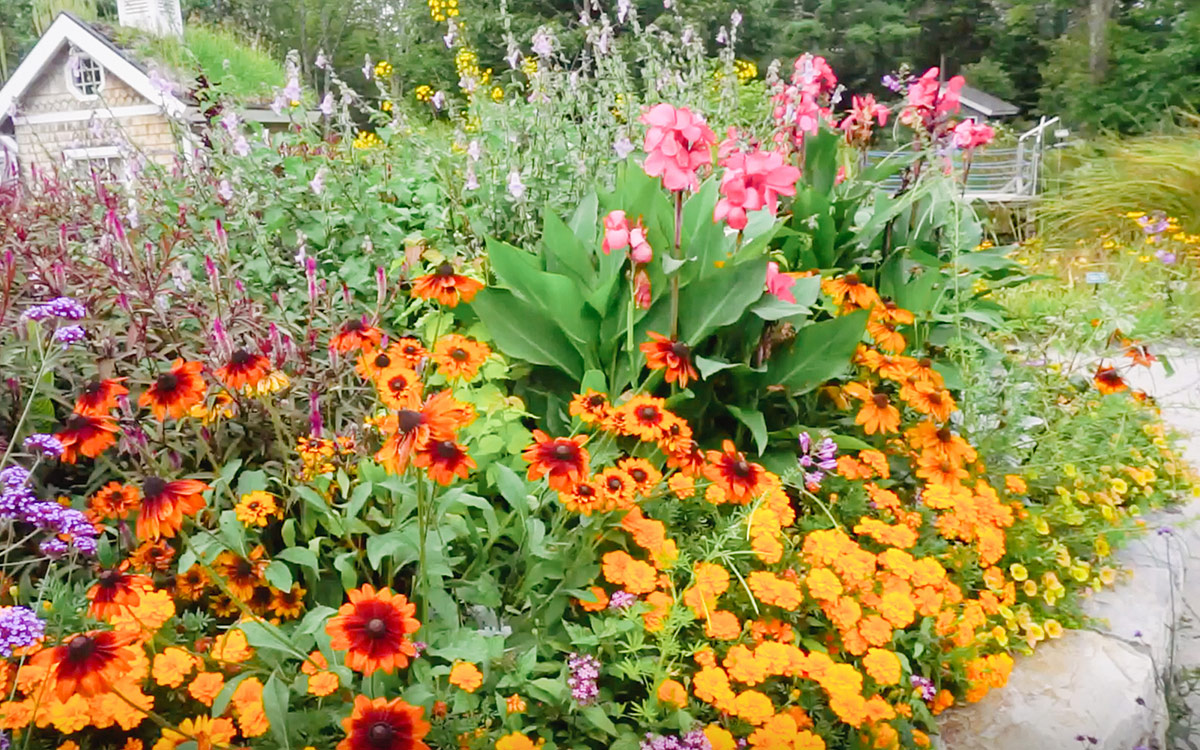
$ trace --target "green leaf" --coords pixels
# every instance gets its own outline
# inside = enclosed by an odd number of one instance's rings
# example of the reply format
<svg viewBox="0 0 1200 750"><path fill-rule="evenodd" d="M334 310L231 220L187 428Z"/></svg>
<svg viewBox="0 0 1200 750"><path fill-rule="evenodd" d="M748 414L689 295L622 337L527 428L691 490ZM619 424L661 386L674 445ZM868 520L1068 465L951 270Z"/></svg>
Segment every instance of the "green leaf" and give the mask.
<svg viewBox="0 0 1200 750"><path fill-rule="evenodd" d="M764 453L767 445L768 438L764 415L758 410L742 408L726 403L726 408L740 421L749 428L754 439L760 456Z"/></svg>
<svg viewBox="0 0 1200 750"><path fill-rule="evenodd" d="M688 285L681 290L679 316L680 338L690 346L696 346L709 334L721 327L738 321L750 305L762 297L767 267L765 262L748 262L725 270Z"/></svg>
<svg viewBox="0 0 1200 750"><path fill-rule="evenodd" d="M572 229L559 218L553 207L548 206L545 211L543 243L550 257L556 261L559 267L582 284L589 286L595 282L596 272L591 261L591 255L581 240ZM595 213L592 217L594 233Z"/></svg>
<svg viewBox="0 0 1200 750"><path fill-rule="evenodd" d="M811 307L817 299L820 288L820 278L815 276L796 279L790 291L797 302L792 303L770 294L764 295L761 300L751 308L752 312L762 319L771 321L791 318L808 314Z"/></svg>
<svg viewBox="0 0 1200 750"><path fill-rule="evenodd" d="M282 560L295 563L311 570L317 574L319 567L317 555L311 550L301 547L289 547L276 554L276 560Z"/></svg>
<svg viewBox="0 0 1200 750"><path fill-rule="evenodd" d="M348 519L357 518L361 510L371 496L373 489L373 484L370 482L360 482L351 493L350 498L345 510L345 517Z"/></svg>
<svg viewBox="0 0 1200 750"><path fill-rule="evenodd" d="M245 672L230 679L223 687L214 700L212 705L211 716L214 718L221 716L225 711L231 699L233 694L240 682L251 676L251 672Z"/></svg>
<svg viewBox="0 0 1200 750"><path fill-rule="evenodd" d="M528 489L525 481L514 472L511 468L501 463L493 464L493 469L495 473L495 482L502 496L513 508L526 508L528 504Z"/></svg>
<svg viewBox="0 0 1200 750"><path fill-rule="evenodd" d="M617 736L618 732L617 728L609 718L604 709L600 706L593 705L586 707L581 710L581 714L588 723L612 736Z"/></svg>
<svg viewBox="0 0 1200 750"><path fill-rule="evenodd" d="M293 583L293 577L290 568L283 562L279 560L272 560L265 569L264 574L267 581L277 589L286 592L291 590Z"/></svg>
<svg viewBox="0 0 1200 750"><path fill-rule="evenodd" d="M524 302L508 291L489 288L480 291L471 304L500 350L510 358L553 367L578 380L584 371L583 359L569 339L556 324L546 318L541 309Z"/></svg>
<svg viewBox="0 0 1200 750"><path fill-rule="evenodd" d="M237 518L235 512L231 510L226 510L221 513L219 520L220 536L227 546L244 557L246 556L245 539L245 528Z"/></svg>
<svg viewBox="0 0 1200 750"><path fill-rule="evenodd" d="M850 314L804 327L798 333L790 348L772 358L761 381L762 386L783 385L793 394L810 391L822 383L839 375L849 366L850 360L864 332L867 318L867 311L861 310Z"/></svg>
<svg viewBox="0 0 1200 750"><path fill-rule="evenodd" d="M262 697L264 711L270 723L270 729L277 742L286 750L290 747L287 729L289 694L288 687L274 672L264 685Z"/></svg>
<svg viewBox="0 0 1200 750"><path fill-rule="evenodd" d="M739 363L732 363L725 361L697 356L693 359L702 379L707 379L712 375L723 370L738 367Z"/></svg>

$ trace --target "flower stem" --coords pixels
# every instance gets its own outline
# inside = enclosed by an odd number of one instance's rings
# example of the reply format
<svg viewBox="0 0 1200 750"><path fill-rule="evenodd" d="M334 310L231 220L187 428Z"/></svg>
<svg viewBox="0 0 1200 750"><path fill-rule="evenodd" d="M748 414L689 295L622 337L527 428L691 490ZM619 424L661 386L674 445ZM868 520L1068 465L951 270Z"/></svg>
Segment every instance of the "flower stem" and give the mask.
<svg viewBox="0 0 1200 750"><path fill-rule="evenodd" d="M671 279L670 302L670 336L673 340L678 338L678 323L680 284L679 267L672 272ZM681 260L681 243L683 200L683 192L679 191L674 194L675 201L674 222L674 240L672 250L672 258L677 261Z"/></svg>

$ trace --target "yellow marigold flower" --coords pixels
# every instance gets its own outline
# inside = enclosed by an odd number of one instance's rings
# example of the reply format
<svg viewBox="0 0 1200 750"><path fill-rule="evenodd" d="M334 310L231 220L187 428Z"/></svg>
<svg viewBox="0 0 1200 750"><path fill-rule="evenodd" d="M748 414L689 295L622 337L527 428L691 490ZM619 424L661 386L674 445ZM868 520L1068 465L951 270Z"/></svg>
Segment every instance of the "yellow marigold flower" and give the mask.
<svg viewBox="0 0 1200 750"><path fill-rule="evenodd" d="M758 726L774 715L774 707L770 699L764 694L755 690L745 690L736 696L733 713L747 722Z"/></svg>
<svg viewBox="0 0 1200 750"><path fill-rule="evenodd" d="M476 666L469 662L459 661L454 663L449 675L449 683L458 687L471 694L482 685L483 679L482 674Z"/></svg>
<svg viewBox="0 0 1200 750"><path fill-rule="evenodd" d="M184 680L196 666L196 658L185 650L177 647L168 647L154 657L152 671L152 675L156 683L160 685L175 688L183 684Z"/></svg>
<svg viewBox="0 0 1200 750"><path fill-rule="evenodd" d="M243 495L234 510L237 520L247 527L265 527L271 518L279 514L279 509L275 497L268 492L257 490Z"/></svg>
<svg viewBox="0 0 1200 750"><path fill-rule="evenodd" d="M514 732L503 737L496 741L495 746L496 750L537 750L538 746L535 742L520 732Z"/></svg>
<svg viewBox="0 0 1200 750"><path fill-rule="evenodd" d="M901 664L897 655L890 650L879 648L870 648L863 658L863 667L867 674L876 682L882 685L894 685L900 682L902 674Z"/></svg>

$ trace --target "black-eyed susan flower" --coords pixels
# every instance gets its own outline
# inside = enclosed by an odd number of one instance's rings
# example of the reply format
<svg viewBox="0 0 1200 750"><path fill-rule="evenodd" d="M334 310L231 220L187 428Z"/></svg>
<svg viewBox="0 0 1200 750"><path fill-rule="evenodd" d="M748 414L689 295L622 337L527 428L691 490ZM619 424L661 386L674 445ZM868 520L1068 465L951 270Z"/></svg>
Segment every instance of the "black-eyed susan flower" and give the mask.
<svg viewBox="0 0 1200 750"><path fill-rule="evenodd" d="M418 652L408 636L418 630L420 623L415 617L415 606L402 594L396 594L386 587L377 591L368 583L347 593L349 601L341 606L338 613L327 623L326 630L330 637L330 646L334 651L346 651L345 663L350 668L368 675L378 670L390 673L397 668L404 668Z"/></svg>
<svg viewBox="0 0 1200 750"><path fill-rule="evenodd" d="M182 359L176 359L170 370L159 375L152 384L140 397L138 401L139 406L149 407L158 420L165 420L168 414L175 419L179 419L187 415L190 408L203 400L206 387L202 376L203 362L187 362Z"/></svg>

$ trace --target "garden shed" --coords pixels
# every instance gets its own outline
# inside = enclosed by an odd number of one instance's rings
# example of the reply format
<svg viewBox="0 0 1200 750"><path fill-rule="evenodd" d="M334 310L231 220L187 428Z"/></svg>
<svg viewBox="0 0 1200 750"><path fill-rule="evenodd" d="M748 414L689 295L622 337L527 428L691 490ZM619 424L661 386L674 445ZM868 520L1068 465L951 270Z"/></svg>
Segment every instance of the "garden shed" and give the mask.
<svg viewBox="0 0 1200 750"><path fill-rule="evenodd" d="M961 87L960 96L961 113L965 117L972 117L979 121L987 121L1002 120L1019 114L1020 108L1016 105L968 85Z"/></svg>
<svg viewBox="0 0 1200 750"><path fill-rule="evenodd" d="M0 180L27 178L36 170L62 169L85 176L95 169L121 178L129 157L138 152L149 161L169 167L181 153L188 159L199 140L192 135L205 118L200 102L188 91L187 73L181 73L178 65L160 64L146 50L181 46L182 23L177 0L120 0L118 28L89 23L67 12L60 13L0 90ZM286 125L289 116L269 110L262 102L245 110L244 117L266 124Z"/></svg>

